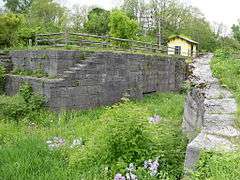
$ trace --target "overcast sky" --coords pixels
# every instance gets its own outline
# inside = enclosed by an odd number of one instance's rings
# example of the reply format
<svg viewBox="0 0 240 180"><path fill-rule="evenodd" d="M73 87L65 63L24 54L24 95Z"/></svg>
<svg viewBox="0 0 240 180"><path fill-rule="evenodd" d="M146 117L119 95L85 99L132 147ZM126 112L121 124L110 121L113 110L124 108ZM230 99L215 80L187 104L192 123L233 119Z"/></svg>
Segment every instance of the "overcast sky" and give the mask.
<svg viewBox="0 0 240 180"><path fill-rule="evenodd" d="M240 0L180 0L188 3L199 8L205 15L206 17L211 23L215 22L219 23L223 23L230 29L231 25L235 23L236 23L239 18L240 20ZM59 1L66 6L70 8L75 4L93 6L91 5L95 5L108 9L110 9L120 4L121 0L57 0ZM1 3L2 0L0 0L0 5Z"/></svg>
<svg viewBox="0 0 240 180"><path fill-rule="evenodd" d="M236 23L239 18L240 20L240 0L181 0L199 8L205 15L207 19L211 22L223 23L230 28L232 24ZM110 9L115 6L119 4L120 0L59 0L65 2L64 4L70 7L75 4L86 5L97 5L103 7L107 9Z"/></svg>
<svg viewBox="0 0 240 180"><path fill-rule="evenodd" d="M192 3L191 4L199 8L205 15L210 22L214 22L223 23L229 27L233 26L231 25L235 23L236 23L239 18L240 20L240 0L188 0Z"/></svg>

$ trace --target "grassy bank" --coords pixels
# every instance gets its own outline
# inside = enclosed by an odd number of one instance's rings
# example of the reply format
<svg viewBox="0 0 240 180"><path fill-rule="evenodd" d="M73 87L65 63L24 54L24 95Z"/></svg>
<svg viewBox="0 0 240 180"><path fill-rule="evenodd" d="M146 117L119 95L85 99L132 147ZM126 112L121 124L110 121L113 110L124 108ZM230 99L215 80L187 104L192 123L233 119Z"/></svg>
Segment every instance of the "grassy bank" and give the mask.
<svg viewBox="0 0 240 180"><path fill-rule="evenodd" d="M217 50L215 57L212 62L211 64L212 72L213 70L213 75L218 78L222 86L228 89L232 92L235 97L237 101L239 106L238 107L237 119L236 123L240 128L240 60L231 55L231 53L225 51L219 50L218 52Z"/></svg>
<svg viewBox="0 0 240 180"><path fill-rule="evenodd" d="M6 108L0 111L0 173L1 179L90 179L113 179L116 173L126 174L126 168L130 163L134 163L135 168L134 173L140 179L180 179L183 172L183 166L186 144L186 140L181 131L181 127L184 97L178 94L160 94L146 96L142 101L127 101L111 106L88 111L68 112L58 114L42 109L26 111L22 110L16 111L17 116L8 116L5 112ZM158 158L158 166L156 175L152 177L149 168L144 169L143 163L146 160ZM17 105L24 103L21 97L15 97L13 106L22 107ZM7 101L11 102L8 97L2 96L0 97L7 105ZM156 121L149 122L149 117L155 116ZM53 141L59 141L54 145ZM13 107L10 104L8 108ZM26 103L23 107L27 107Z"/></svg>

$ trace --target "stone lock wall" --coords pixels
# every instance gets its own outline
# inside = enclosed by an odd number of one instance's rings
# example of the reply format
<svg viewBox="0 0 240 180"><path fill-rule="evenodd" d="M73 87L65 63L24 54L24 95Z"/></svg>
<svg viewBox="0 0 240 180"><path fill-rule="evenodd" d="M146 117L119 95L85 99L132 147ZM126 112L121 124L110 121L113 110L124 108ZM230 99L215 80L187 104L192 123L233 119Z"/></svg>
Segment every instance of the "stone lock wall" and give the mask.
<svg viewBox="0 0 240 180"><path fill-rule="evenodd" d="M73 66L77 63L79 63L84 60L89 56L93 53L92 52L72 51L66 51L48 50L44 50L40 51L37 50L33 51L17 51L11 52L9 56L11 57L12 62L15 69L26 70L41 70L46 73L50 76L56 76L60 75L68 68Z"/></svg>
<svg viewBox="0 0 240 180"><path fill-rule="evenodd" d="M25 69L35 69L39 62L43 64L39 68L52 75L57 77L53 79L28 77L24 77L13 75L8 75L7 80L6 92L10 95L16 94L22 82L27 82L32 85L34 90L45 96L47 100L47 105L54 110L67 109L86 109L104 105L109 105L119 101L124 95L134 99L143 97L143 94L159 91L163 92L180 90L181 85L185 78L185 74L186 64L184 58L179 58L141 55L137 54L103 52L97 53L85 53L84 58L81 59L83 52L75 51L24 51L22 52L14 52L11 54L14 67Z"/></svg>

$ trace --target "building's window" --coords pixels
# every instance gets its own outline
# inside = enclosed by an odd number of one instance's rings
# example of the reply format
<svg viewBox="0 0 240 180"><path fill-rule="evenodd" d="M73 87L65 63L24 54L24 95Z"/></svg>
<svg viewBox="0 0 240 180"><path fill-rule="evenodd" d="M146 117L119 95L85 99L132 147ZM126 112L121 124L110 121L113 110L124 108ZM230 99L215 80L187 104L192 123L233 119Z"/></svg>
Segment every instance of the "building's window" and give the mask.
<svg viewBox="0 0 240 180"><path fill-rule="evenodd" d="M175 54L177 55L181 55L181 46L175 46Z"/></svg>

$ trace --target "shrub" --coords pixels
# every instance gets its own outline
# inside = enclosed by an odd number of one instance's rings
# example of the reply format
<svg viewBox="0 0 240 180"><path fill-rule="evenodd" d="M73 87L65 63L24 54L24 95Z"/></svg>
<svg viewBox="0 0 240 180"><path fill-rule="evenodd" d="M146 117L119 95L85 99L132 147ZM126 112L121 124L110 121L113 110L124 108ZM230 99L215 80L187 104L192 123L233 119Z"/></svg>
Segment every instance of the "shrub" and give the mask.
<svg viewBox="0 0 240 180"><path fill-rule="evenodd" d="M25 117L38 110L42 108L44 103L44 101L43 97L40 96L35 94L32 92L32 88L27 84L23 84L20 88L19 93L18 95L11 97L5 96L1 96L0 109L0 115L1 115L3 119L7 119L18 122Z"/></svg>
<svg viewBox="0 0 240 180"><path fill-rule="evenodd" d="M9 13L5 14L0 14L0 46L5 46L10 47L8 46L14 45L14 44L17 40L17 38L15 34L19 27L21 23L21 17L18 15L12 13Z"/></svg>
<svg viewBox="0 0 240 180"><path fill-rule="evenodd" d="M17 122L26 115L26 108L27 110L26 104L23 98L19 96L10 97L6 96L1 96L0 107L0 115L1 115L3 119L7 119L12 120Z"/></svg>
<svg viewBox="0 0 240 180"><path fill-rule="evenodd" d="M231 55L233 52L231 50L217 49L214 54L215 54L215 57L221 60L225 60L231 57Z"/></svg>
<svg viewBox="0 0 240 180"><path fill-rule="evenodd" d="M88 15L88 19L85 23L84 25L84 29L89 33L100 35L106 35L109 31L108 22L109 24L109 15L110 15L109 11L104 10L104 9L99 8L95 8L91 10Z"/></svg>
<svg viewBox="0 0 240 180"><path fill-rule="evenodd" d="M19 92L20 96L23 97L23 98L27 105L28 111L34 111L39 109L43 106L44 102L44 98L41 96L34 93L33 94L33 90L32 88L29 84L25 83L21 85Z"/></svg>
<svg viewBox="0 0 240 180"><path fill-rule="evenodd" d="M109 25L110 29L110 35L117 38L130 39L135 39L139 29L137 22L135 20L131 20L124 12L118 10L111 12ZM128 47L131 45L127 42L118 42L117 45L119 45L123 47Z"/></svg>
<svg viewBox="0 0 240 180"><path fill-rule="evenodd" d="M22 84L19 90L19 94L22 96L26 103L27 102L28 103L33 94L33 90L31 86L29 84L25 83L23 84Z"/></svg>

